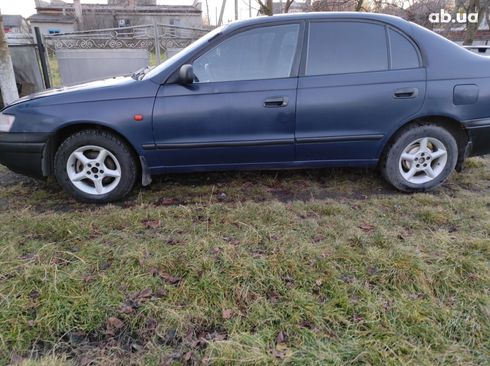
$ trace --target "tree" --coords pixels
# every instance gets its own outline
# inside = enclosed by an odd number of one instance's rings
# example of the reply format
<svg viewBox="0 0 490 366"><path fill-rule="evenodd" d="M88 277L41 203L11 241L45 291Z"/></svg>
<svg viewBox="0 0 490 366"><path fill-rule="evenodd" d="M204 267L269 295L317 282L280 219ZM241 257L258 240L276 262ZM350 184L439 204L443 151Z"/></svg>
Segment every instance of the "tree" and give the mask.
<svg viewBox="0 0 490 366"><path fill-rule="evenodd" d="M450 0L410 0L406 1L402 0L396 0L389 2L378 0L374 0L378 5L379 3L383 12L391 15L395 15L403 18L407 20L418 24L430 29L438 25L430 22L429 18L431 13L440 13L441 9L444 9L448 11L452 11L452 8Z"/></svg>
<svg viewBox="0 0 490 366"><path fill-rule="evenodd" d="M294 0L286 0L286 1L283 8L279 10L275 9L273 0L257 0L257 1L259 5L259 12L264 15L271 16L275 14L276 13L288 13L291 6L294 2Z"/></svg>
<svg viewBox="0 0 490 366"><path fill-rule="evenodd" d="M488 13L489 7L489 0L470 0L462 3L460 9L464 9L467 15L466 23L466 27L463 45L472 45L477 31L479 27L482 23L486 16L488 24L489 14ZM471 13L478 13L478 21L475 23L470 21L470 18L467 16Z"/></svg>
<svg viewBox="0 0 490 366"><path fill-rule="evenodd" d="M365 0L320 0L313 2L310 6L310 11L357 11L357 12L361 11L365 11L369 10L364 4Z"/></svg>
<svg viewBox="0 0 490 366"><path fill-rule="evenodd" d="M10 103L19 98L13 66L8 47L3 25L3 18L0 11L0 87L4 106Z"/></svg>

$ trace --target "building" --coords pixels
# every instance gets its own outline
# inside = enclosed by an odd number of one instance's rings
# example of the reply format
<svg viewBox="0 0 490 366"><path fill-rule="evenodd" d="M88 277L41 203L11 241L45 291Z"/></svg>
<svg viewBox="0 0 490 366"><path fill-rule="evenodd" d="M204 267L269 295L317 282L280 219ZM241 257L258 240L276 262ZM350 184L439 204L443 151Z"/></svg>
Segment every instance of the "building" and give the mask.
<svg viewBox="0 0 490 366"><path fill-rule="evenodd" d="M2 15L3 21L3 26L13 66L16 81L19 95L23 96L43 90L44 86L40 70L37 50L36 45L31 33L31 29L26 20L20 15ZM0 99L0 108L3 106L1 98Z"/></svg>
<svg viewBox="0 0 490 366"><path fill-rule="evenodd" d="M72 3L66 3L61 0L36 0L36 6L37 14L32 15L29 19L31 25L39 27L43 34L67 33L80 30L102 29L150 24L164 24L195 28L202 28L203 24L202 19L201 3L197 0L193 5L158 5L156 0L108 0L108 4L84 4L77 0Z"/></svg>
<svg viewBox="0 0 490 366"><path fill-rule="evenodd" d="M20 15L3 15L3 25L4 31L6 34L13 33L19 33L26 34L30 33L30 28L28 24L24 18Z"/></svg>

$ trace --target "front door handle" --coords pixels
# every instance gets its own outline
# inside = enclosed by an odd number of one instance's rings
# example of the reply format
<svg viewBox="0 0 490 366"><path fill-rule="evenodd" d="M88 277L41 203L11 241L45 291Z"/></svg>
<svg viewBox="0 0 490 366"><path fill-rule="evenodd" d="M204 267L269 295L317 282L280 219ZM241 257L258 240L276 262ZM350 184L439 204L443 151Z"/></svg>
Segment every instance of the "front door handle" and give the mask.
<svg viewBox="0 0 490 366"><path fill-rule="evenodd" d="M273 98L269 98L265 99L264 103L264 107L269 108L287 107L289 100L287 97L271 97Z"/></svg>
<svg viewBox="0 0 490 366"><path fill-rule="evenodd" d="M418 89L416 88L402 88L404 89L399 89L394 92L394 97L397 98L402 99L415 98L418 94Z"/></svg>

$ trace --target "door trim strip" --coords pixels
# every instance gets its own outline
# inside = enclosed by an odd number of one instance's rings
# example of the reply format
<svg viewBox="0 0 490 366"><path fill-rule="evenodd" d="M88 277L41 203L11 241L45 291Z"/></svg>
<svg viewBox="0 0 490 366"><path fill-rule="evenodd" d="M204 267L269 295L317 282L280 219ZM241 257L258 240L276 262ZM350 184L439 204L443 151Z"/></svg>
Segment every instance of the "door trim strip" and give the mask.
<svg viewBox="0 0 490 366"><path fill-rule="evenodd" d="M332 136L314 137L310 137L296 138L296 143L314 143L333 142L337 142L360 141L376 141L384 139L384 135L380 134L366 134L364 135L354 135Z"/></svg>
<svg viewBox="0 0 490 366"><path fill-rule="evenodd" d="M249 146L284 145L291 144L295 143L293 139L275 139L273 140L256 140L234 141L222 141L208 142L186 143L158 143L155 145L152 145L152 149L156 146L156 149L172 149L195 148L218 148L222 147ZM146 149L145 146L142 148Z"/></svg>

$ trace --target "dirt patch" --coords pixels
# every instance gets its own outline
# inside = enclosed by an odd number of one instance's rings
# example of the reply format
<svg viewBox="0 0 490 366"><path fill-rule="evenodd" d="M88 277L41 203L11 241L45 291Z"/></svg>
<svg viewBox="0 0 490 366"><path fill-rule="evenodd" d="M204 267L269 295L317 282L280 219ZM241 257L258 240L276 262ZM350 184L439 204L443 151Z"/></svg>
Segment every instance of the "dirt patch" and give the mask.
<svg viewBox="0 0 490 366"><path fill-rule="evenodd" d="M0 170L0 185L1 187L5 187L14 185L19 184L25 184L30 185L39 184L35 179L18 174L4 168Z"/></svg>
<svg viewBox="0 0 490 366"><path fill-rule="evenodd" d="M330 200L347 201L359 201L378 196L391 196L401 194L383 180L376 169L337 168L326 168L324 169L268 171L249 171L171 174L155 177L150 187L136 187L124 201L115 203L117 207L130 209L141 204L148 204L156 206L180 206L205 205L218 202L225 204L277 201L284 203L299 201L305 202ZM0 189L4 188L16 194L0 195L0 206L3 210L19 208L28 205L37 212L64 212L94 210L98 206L78 203L63 192L53 179L47 182L23 176L0 167ZM468 178L476 169L481 171L481 167L486 166L488 158L472 161L475 168L468 168L462 174L454 173L450 180L440 189L435 190L432 194L453 196L462 190L473 192L489 192L490 186L485 179L476 180ZM21 189L24 202L19 202L18 197Z"/></svg>

